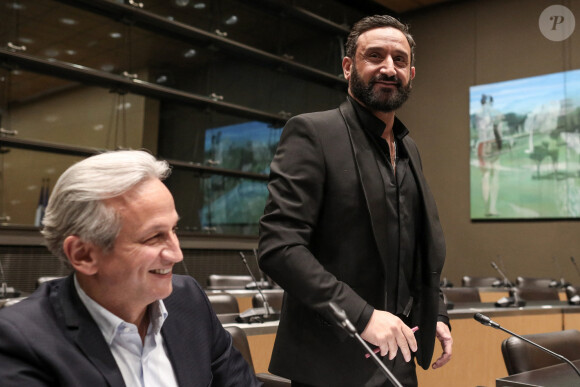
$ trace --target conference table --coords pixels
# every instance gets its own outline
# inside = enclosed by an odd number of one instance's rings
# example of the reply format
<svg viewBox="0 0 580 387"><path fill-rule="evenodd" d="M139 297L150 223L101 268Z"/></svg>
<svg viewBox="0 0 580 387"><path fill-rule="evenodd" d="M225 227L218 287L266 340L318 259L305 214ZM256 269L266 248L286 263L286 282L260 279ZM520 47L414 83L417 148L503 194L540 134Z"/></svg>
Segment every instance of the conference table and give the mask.
<svg viewBox="0 0 580 387"><path fill-rule="evenodd" d="M580 386L580 377L569 364L560 364L551 366L498 379L496 382L496 387L530 387L534 386L549 387L576 387ZM580 368L580 360L578 360L573 362L576 368Z"/></svg>
<svg viewBox="0 0 580 387"><path fill-rule="evenodd" d="M507 333L481 324L473 319L474 313L482 313L506 329L521 335L570 329L580 330L580 306L569 305L564 301L558 301L548 304L541 302L529 302L523 307L496 308L493 302L486 302L471 304L455 304L455 308L449 311L454 342L452 361L438 370L417 368L417 373L420 386L436 387L463 386L495 386L497 381L508 377L501 352L501 342L510 336ZM246 332L256 372L267 372L268 366L277 328L277 321L263 323L237 324ZM506 290L493 289L491 300L496 300L508 294ZM434 354L433 361L441 355L442 349L437 341ZM242 300L247 297L251 298L250 291L241 291L237 294ZM482 291L482 300L486 298ZM240 306L241 311L246 310Z"/></svg>

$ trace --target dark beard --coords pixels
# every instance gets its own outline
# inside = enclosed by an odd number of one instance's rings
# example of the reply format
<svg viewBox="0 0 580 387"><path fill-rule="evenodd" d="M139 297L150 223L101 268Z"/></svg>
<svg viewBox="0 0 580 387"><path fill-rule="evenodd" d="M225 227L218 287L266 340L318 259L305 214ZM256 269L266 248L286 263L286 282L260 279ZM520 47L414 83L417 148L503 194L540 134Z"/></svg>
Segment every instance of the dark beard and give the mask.
<svg viewBox="0 0 580 387"><path fill-rule="evenodd" d="M385 75L380 75L370 80L368 84L365 84L359 75L356 69L355 62L352 65L352 72L349 85L352 93L354 97L365 105L370 111L390 112L394 111L401 107L408 98L410 94L412 86L411 79L405 87L401 83L396 77L389 77ZM389 81L396 82L397 86L395 91L390 90L373 92L373 88L374 84L379 81Z"/></svg>

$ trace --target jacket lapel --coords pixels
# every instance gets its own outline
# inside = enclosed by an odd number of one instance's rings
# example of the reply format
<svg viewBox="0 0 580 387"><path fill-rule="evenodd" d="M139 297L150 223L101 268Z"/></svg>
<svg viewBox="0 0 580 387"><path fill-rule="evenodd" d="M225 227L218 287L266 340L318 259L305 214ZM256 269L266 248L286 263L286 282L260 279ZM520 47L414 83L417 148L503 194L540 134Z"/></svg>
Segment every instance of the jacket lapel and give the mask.
<svg viewBox="0 0 580 387"><path fill-rule="evenodd" d="M57 315L63 319L65 323L68 336L80 349L91 362L102 374L110 386L125 386L121 373L111 352L100 330L81 301L74 287L73 275L69 275L64 281L59 281L53 285L53 289L51 293L50 300Z"/></svg>
<svg viewBox="0 0 580 387"><path fill-rule="evenodd" d="M340 106L340 111L346 124L350 139L353 152L355 159L355 163L360 179L371 221L374 238L385 270L387 261L387 248L385 236L388 230L385 215L387 212L385 197L384 184L377 163L375 154L369 141L359 123L352 105L347 101Z"/></svg>

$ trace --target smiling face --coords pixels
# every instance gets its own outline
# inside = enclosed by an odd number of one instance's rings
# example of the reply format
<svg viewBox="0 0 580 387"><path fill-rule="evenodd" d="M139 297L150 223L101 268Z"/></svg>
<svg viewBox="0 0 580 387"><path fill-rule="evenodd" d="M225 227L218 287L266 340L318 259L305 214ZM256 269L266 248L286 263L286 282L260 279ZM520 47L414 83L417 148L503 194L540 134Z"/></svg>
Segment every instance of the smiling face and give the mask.
<svg viewBox="0 0 580 387"><path fill-rule="evenodd" d="M183 257L175 231L178 219L172 195L163 183L157 179L150 179L141 183L126 193L118 197L106 200L105 204L116 210L121 220L121 229L112 250L107 252L97 248L93 249L94 272L89 277L89 286L82 288L94 299L105 308L118 315L123 314L128 310L141 311L154 301L168 297L172 291L172 269L175 263L182 261Z"/></svg>
<svg viewBox="0 0 580 387"><path fill-rule="evenodd" d="M358 37L355 58L344 57L343 62L343 70L345 78L349 81L349 94L372 111L391 112L399 108L407 99L410 93L413 79L415 75L415 68L411 66L411 48L403 33L395 28L389 27L383 27L370 30L365 32Z"/></svg>

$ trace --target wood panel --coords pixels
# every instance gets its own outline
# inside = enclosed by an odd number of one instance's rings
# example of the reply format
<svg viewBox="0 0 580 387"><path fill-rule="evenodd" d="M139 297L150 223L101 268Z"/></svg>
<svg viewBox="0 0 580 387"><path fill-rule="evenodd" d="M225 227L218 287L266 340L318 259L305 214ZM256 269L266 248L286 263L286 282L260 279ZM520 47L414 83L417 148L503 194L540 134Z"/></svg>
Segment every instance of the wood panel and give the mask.
<svg viewBox="0 0 580 387"><path fill-rule="evenodd" d="M445 366L436 370L430 369L426 371L419 368L417 373L420 386L439 387L456 385L467 386L493 386L497 378L508 376L501 352L501 342L510 336L505 332L484 326L470 318L466 319L452 319L452 333L454 341L452 361ZM562 330L562 313L558 310L546 310L548 311L519 315L495 317L492 319L503 327L519 334L527 334ZM437 343L433 360L438 358L443 352Z"/></svg>

